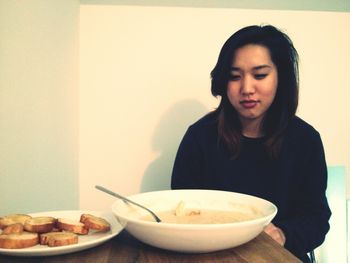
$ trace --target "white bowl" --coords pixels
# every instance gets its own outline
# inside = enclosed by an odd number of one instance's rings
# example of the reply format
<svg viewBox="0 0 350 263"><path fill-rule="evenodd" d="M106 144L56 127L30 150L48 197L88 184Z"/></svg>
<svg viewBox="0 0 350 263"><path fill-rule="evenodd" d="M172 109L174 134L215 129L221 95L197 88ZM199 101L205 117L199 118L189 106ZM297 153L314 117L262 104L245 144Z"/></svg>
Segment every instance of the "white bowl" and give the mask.
<svg viewBox="0 0 350 263"><path fill-rule="evenodd" d="M180 201L197 204L201 210L227 210L233 207L237 208L248 209L252 208L258 210L263 214L258 218L239 222L219 224L182 224L147 221L141 218L146 216L148 212L136 206L127 204L121 200L117 200L112 206L112 211L118 220L125 228L129 233L139 240L154 247L175 251L189 253L204 253L231 248L247 242L251 240L261 233L266 225L273 219L277 212L276 206L270 202L263 199L248 195L232 192L212 190L168 190L142 193L130 196L128 198L149 208L154 212L174 210Z"/></svg>

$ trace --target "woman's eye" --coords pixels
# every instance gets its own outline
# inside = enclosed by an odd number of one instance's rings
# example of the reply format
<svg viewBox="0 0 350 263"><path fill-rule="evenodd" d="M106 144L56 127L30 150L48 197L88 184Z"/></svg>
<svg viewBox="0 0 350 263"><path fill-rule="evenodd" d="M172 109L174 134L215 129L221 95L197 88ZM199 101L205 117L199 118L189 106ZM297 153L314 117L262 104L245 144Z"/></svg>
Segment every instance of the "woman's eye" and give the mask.
<svg viewBox="0 0 350 263"><path fill-rule="evenodd" d="M264 79L267 75L268 74L256 74L254 75L255 79L261 80L259 79Z"/></svg>
<svg viewBox="0 0 350 263"><path fill-rule="evenodd" d="M230 75L230 80L232 81L236 81L240 79L240 76L238 75Z"/></svg>

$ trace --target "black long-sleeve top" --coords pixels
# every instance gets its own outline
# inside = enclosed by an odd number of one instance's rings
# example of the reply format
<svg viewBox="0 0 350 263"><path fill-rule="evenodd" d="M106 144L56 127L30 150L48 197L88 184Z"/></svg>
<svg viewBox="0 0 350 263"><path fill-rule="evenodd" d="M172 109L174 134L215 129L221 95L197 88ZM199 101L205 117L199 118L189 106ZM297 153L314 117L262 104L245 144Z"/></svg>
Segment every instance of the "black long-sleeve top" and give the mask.
<svg viewBox="0 0 350 263"><path fill-rule="evenodd" d="M238 192L257 196L270 201L278 207L278 213L272 222L283 231L286 237L285 247L304 262L308 262L307 253L311 251L323 243L325 236L329 229L329 219L331 215L325 193L327 185L327 169L322 141L319 134L315 129L300 118L295 117L289 126L285 134L281 150L278 159L272 160L268 157L264 149L263 143L266 138L249 138L243 137L241 150L239 155L236 159L232 159L226 150L218 141L217 121L215 115L212 113L207 115L189 127L180 144L174 164L171 182L172 189L188 188L205 189L213 189Z"/></svg>

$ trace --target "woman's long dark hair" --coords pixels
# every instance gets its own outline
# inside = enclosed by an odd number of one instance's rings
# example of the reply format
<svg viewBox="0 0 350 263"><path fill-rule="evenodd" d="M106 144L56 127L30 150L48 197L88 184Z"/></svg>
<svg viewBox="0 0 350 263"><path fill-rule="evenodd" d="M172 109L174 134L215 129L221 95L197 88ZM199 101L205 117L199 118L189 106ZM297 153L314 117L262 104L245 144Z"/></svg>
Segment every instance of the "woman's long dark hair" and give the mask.
<svg viewBox="0 0 350 263"><path fill-rule="evenodd" d="M242 136L242 129L237 112L230 102L227 97L227 89L234 55L237 49L248 44L256 44L266 47L269 51L271 58L277 69L278 77L278 84L275 98L263 119L262 128L266 138L265 143L266 150L268 154L272 159L277 158L283 138L283 134L289 123L295 115L298 104L299 79L298 74L298 54L291 40L285 33L270 25L264 26L249 26L241 29L232 35L224 44L219 55L217 63L211 73L211 91L214 96L221 96L221 101L216 111L218 115L218 127L219 139L227 148L233 158L235 158L239 155Z"/></svg>

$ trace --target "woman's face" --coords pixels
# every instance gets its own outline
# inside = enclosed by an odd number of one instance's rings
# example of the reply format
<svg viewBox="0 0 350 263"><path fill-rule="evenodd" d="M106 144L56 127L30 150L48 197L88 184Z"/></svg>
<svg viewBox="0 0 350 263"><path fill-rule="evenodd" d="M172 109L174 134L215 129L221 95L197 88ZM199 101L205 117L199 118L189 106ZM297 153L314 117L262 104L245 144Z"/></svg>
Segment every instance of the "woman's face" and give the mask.
<svg viewBox="0 0 350 263"><path fill-rule="evenodd" d="M278 82L278 76L277 69L271 59L270 54L267 48L263 46L255 44L248 44L236 50L233 59L231 70L231 74L227 89L227 95L230 102L237 111L242 124L243 128L252 123L259 125L273 101L276 93Z"/></svg>

